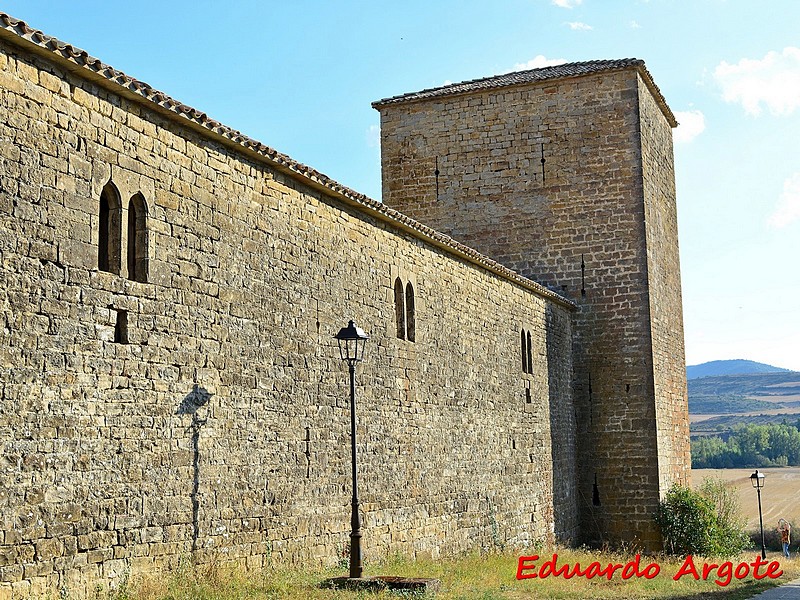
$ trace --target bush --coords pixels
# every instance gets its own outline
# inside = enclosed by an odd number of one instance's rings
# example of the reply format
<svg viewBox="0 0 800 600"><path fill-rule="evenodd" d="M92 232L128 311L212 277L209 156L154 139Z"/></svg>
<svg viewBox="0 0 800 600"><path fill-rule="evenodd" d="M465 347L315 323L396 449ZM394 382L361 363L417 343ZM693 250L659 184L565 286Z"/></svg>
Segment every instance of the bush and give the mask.
<svg viewBox="0 0 800 600"><path fill-rule="evenodd" d="M773 520L768 520L764 522L764 536L765 546L767 550L782 551L782 545L781 536L777 529L777 523ZM749 536L752 546L758 549L761 547L761 536L760 525L757 523L755 528L749 532ZM794 548L797 542L796 538L800 533L794 529L794 523L800 523L800 518L791 516L787 519L792 528L791 533L792 547Z"/></svg>
<svg viewBox="0 0 800 600"><path fill-rule="evenodd" d="M706 478L700 486L700 494L714 505L716 514L715 528L711 537L711 555L727 557L736 555L750 545L749 537L745 530L746 520L740 515L740 507L739 498L735 491L721 479L715 478Z"/></svg>
<svg viewBox="0 0 800 600"><path fill-rule="evenodd" d="M765 549L773 551L782 551L782 544L780 535L775 528L771 527L770 524L765 523L764 535ZM752 546L759 549L761 548L761 532L760 527L758 524L755 529L749 532L749 536Z"/></svg>
<svg viewBox="0 0 800 600"><path fill-rule="evenodd" d="M665 550L669 553L679 555L692 555L728 557L738 554L749 544L748 537L743 530L743 523L739 516L737 499L724 483L718 480L706 480L698 493L686 487L675 485L670 489L664 501L660 503L656 518L664 539Z"/></svg>
<svg viewBox="0 0 800 600"><path fill-rule="evenodd" d="M709 546L708 540L710 531L713 527L714 515L714 508L712 504L697 492L685 487L674 485L668 492L665 500L660 503L656 519L663 535L665 550L671 554L685 555L694 554L703 555L707 554Z"/></svg>

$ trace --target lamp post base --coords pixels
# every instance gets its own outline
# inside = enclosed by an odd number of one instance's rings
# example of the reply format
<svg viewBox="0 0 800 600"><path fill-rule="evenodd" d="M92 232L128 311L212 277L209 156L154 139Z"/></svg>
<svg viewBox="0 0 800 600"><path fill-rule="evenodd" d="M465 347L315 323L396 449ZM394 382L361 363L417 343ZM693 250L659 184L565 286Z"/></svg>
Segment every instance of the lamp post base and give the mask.
<svg viewBox="0 0 800 600"><path fill-rule="evenodd" d="M392 576L378 576L362 578L338 577L329 579L322 582L322 587L340 589L378 591L384 590L407 591L418 593L434 592L439 589L440 580L431 578L411 578Z"/></svg>

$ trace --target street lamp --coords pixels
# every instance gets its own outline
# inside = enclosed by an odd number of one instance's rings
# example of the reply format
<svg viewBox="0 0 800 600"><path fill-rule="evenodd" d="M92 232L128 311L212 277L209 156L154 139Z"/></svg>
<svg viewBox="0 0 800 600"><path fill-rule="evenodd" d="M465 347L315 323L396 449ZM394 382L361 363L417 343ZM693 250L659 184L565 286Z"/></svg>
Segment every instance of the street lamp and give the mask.
<svg viewBox="0 0 800 600"><path fill-rule="evenodd" d="M351 417L352 490L349 578L362 578L363 570L361 547L361 525L359 511L358 488L357 483L355 397L355 365L363 359L364 351L368 337L363 330L355 326L353 320L350 320L348 326L341 329L335 337L338 342L341 358L348 363L350 378Z"/></svg>
<svg viewBox="0 0 800 600"><path fill-rule="evenodd" d="M761 533L761 539L762 559L766 559L765 543L761 502L761 490L764 486L765 479L765 475L757 470L749 477L753 486L753 487L757 489L758 497L759 516Z"/></svg>

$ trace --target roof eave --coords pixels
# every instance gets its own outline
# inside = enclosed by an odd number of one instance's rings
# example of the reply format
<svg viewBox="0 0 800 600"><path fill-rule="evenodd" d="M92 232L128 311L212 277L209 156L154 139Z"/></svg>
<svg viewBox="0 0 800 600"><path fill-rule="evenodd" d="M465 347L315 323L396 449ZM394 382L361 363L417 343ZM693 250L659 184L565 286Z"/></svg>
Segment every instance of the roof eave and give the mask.
<svg viewBox="0 0 800 600"><path fill-rule="evenodd" d="M418 92L389 97L373 102L370 106L379 111L386 107L416 103L430 102L435 100L495 91L501 89L539 85L547 85L557 81L564 81L628 70L635 70L641 77L671 127L676 127L678 123L666 100L642 61L633 64L606 68L586 73L558 76L528 81L508 83L500 83L472 89L457 89L463 82L437 88L432 88ZM485 82L492 78L485 78L474 81ZM426 96L419 96L424 93L431 93ZM450 92L447 88L457 88Z"/></svg>
<svg viewBox="0 0 800 600"><path fill-rule="evenodd" d="M526 278L470 248L368 197L340 184L327 176L243 134L209 118L205 114L179 102L146 84L110 67L83 51L30 27L24 22L0 12L0 39L56 64L75 75L158 113L182 127L186 127L235 151L260 162L362 213L410 234L436 247L527 289L570 310L577 310L576 304L540 284Z"/></svg>

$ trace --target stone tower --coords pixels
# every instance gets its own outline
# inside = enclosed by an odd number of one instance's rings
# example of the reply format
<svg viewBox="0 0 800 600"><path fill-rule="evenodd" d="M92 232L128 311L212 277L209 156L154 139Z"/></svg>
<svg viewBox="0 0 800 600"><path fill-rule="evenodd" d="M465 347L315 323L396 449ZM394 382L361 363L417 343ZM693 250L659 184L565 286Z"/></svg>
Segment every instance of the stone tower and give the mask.
<svg viewBox="0 0 800 600"><path fill-rule="evenodd" d="M687 483L690 475L688 421L672 139L675 118L641 60L629 59L566 64L460 83L381 100L372 105L381 113L383 202L575 301L580 307L574 317L573 376L577 426L577 447L564 442L561 452L576 456L578 508L582 542L631 542L653 548L661 543L652 519L659 501L674 482Z"/></svg>

